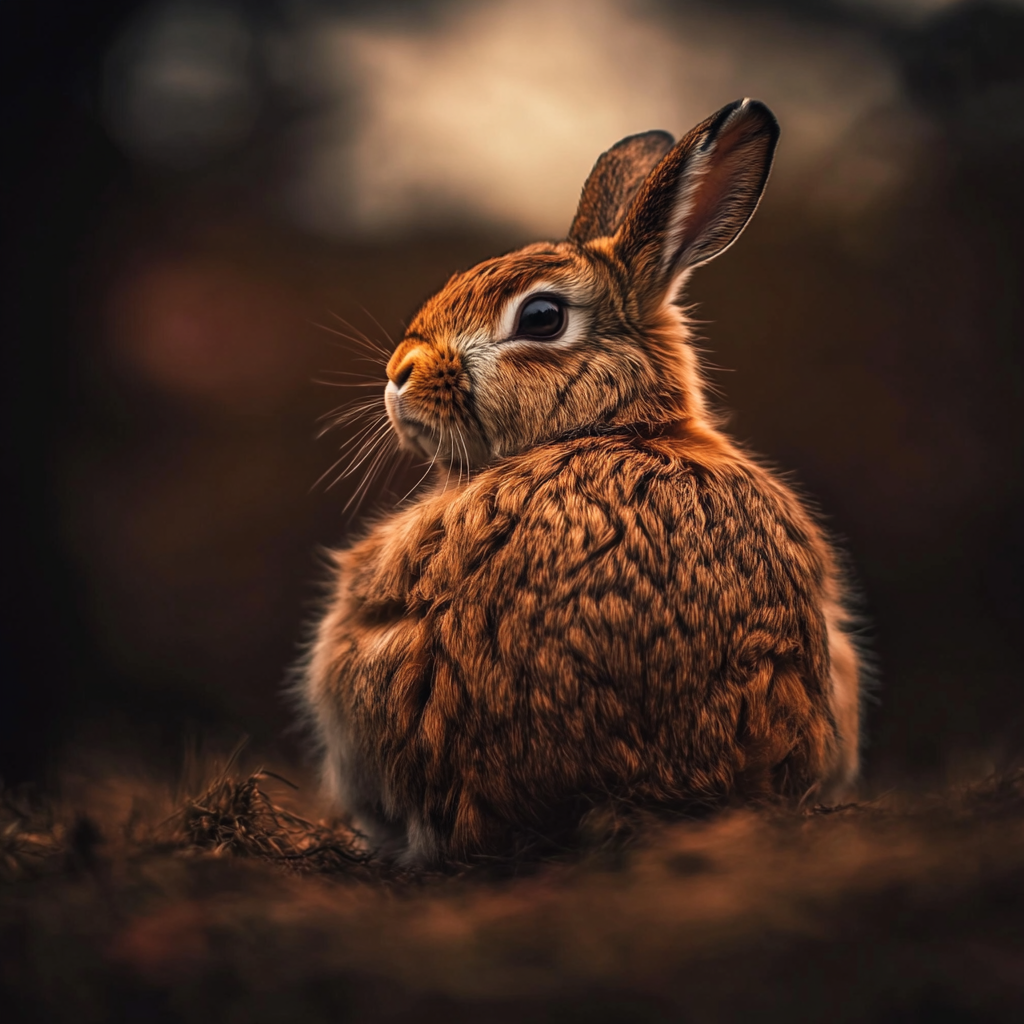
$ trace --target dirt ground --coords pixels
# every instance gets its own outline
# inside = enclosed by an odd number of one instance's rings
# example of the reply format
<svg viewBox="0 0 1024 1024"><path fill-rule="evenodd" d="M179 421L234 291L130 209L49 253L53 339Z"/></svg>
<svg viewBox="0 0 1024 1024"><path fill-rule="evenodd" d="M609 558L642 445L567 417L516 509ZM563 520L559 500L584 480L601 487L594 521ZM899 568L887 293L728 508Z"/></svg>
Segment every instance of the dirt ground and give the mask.
<svg viewBox="0 0 1024 1024"><path fill-rule="evenodd" d="M1024 771L1007 771L937 794L908 797L893 793L839 808L734 810L704 821L594 822L580 848L511 862L468 865L427 876L404 875L357 852L350 832L273 774L235 766L186 772L175 792L137 774L68 778L63 801L46 803L26 792L5 794L0 831L0 938L5 1020L62 1022L343 1021L1018 1021L1024 999Z"/></svg>

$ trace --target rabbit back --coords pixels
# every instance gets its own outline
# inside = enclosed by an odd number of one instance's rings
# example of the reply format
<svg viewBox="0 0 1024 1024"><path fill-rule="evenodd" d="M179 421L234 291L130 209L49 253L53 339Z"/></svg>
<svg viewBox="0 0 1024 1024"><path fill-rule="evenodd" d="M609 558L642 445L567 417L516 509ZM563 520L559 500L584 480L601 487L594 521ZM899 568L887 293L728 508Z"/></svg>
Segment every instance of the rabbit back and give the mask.
<svg viewBox="0 0 1024 1024"><path fill-rule="evenodd" d="M535 448L481 473L457 491L432 496L380 524L363 541L337 555L338 588L311 655L307 697L322 728L334 789L378 843L390 841L411 860L428 860L504 848L513 834L540 829L608 797L649 806L715 806L731 800L795 796L856 771L855 725L845 721L830 666L846 654L838 616L840 585L830 551L817 526L786 487L719 436L646 438L625 432L580 437Z"/></svg>

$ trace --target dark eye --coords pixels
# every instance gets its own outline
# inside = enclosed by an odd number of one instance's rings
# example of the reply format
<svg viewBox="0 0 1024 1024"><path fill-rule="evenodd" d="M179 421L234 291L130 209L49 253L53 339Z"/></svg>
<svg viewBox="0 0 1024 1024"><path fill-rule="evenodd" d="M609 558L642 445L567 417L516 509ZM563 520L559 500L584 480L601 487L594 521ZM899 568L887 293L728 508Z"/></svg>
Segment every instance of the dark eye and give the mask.
<svg viewBox="0 0 1024 1024"><path fill-rule="evenodd" d="M550 297L532 298L521 308L515 334L516 337L534 339L553 339L560 335L564 329L566 318L564 306L556 299Z"/></svg>

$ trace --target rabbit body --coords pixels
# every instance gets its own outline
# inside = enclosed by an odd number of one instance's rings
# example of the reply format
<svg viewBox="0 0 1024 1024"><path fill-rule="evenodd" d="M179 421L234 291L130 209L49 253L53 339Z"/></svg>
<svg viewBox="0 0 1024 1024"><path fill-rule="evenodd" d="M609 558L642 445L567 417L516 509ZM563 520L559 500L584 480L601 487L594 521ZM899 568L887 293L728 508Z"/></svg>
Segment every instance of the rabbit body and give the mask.
<svg viewBox="0 0 1024 1024"><path fill-rule="evenodd" d="M730 172L775 123L746 101L717 114L674 148L652 132L628 153L630 175L599 163L568 241L527 248L459 275L419 313L389 364L389 414L406 442L447 465L427 495L376 524L362 540L335 554L332 593L304 668L301 691L322 747L325 782L376 850L418 864L508 850L523 833L552 834L603 800L681 808L781 797L835 799L857 772L859 665L847 631L842 579L823 533L791 489L718 431L706 409L684 315L671 300L694 257L665 259L664 251L735 238L747 219L727 210L670 236L680 194L695 209L688 173L710 178L701 152L717 153ZM727 197L739 191L760 195L746 179L715 186ZM562 335L549 334L559 309Z"/></svg>

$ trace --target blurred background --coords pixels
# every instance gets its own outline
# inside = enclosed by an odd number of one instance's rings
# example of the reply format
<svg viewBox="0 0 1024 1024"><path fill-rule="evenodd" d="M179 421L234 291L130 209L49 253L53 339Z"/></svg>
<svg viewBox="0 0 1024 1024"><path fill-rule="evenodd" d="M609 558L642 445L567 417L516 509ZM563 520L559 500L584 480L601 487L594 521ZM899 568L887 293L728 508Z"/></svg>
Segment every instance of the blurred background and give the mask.
<svg viewBox="0 0 1024 1024"><path fill-rule="evenodd" d="M733 434L765 455L819 502L854 567L880 683L868 713L867 777L874 786L953 775L1022 751L1022 377L1024 233L1024 3L938 0L485 0L481 2L9 0L0 9L2 166L5 519L0 775L10 781L43 777L83 747L141 751L156 764L176 764L186 735L250 736L260 749L294 759L299 746L282 686L325 577L317 550L339 542L416 482L415 466L399 466L388 490L375 483L358 511L347 508L359 474L328 487L339 447L358 427L317 436L319 416L364 397L383 371L359 346L316 325L368 335L388 349L420 302L457 270L526 241L565 236L581 185L598 154L624 135L656 127L679 134L725 103L747 94L768 102L784 129L775 173L759 213L739 244L691 282L709 358Z"/></svg>

